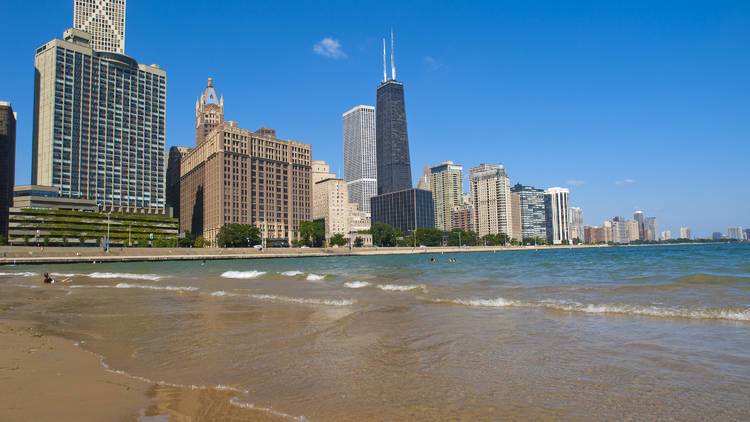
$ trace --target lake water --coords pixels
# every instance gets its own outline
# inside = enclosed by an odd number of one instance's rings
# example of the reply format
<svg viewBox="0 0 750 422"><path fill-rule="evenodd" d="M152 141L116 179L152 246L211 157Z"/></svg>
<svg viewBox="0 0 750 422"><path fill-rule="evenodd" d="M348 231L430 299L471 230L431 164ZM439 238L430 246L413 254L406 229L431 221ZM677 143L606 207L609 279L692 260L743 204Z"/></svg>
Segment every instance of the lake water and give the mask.
<svg viewBox="0 0 750 422"><path fill-rule="evenodd" d="M750 410L750 244L602 248L421 255L65 265L0 267L0 317L33 319L51 332L69 338L100 357L110 369L159 383L152 391L162 404L147 411L149 415L179 414L191 402L201 403L194 420L242 420L243 411L275 418L317 421L381 420L621 420L749 420ZM67 285L41 285L41 272L75 279Z"/></svg>

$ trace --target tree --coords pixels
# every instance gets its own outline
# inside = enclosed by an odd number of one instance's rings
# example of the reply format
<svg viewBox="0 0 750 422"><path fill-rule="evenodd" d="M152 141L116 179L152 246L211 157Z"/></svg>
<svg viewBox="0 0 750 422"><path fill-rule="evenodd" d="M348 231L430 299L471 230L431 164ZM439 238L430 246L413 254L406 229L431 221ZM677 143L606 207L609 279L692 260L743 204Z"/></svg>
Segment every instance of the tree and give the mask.
<svg viewBox="0 0 750 422"><path fill-rule="evenodd" d="M476 246L477 244L477 234L472 231L465 231L461 229L453 229L448 235L448 245L451 246L463 246L461 245Z"/></svg>
<svg viewBox="0 0 750 422"><path fill-rule="evenodd" d="M329 244L332 246L345 246L348 244L348 240L341 234L334 234L329 240Z"/></svg>
<svg viewBox="0 0 750 422"><path fill-rule="evenodd" d="M205 241L204 237L201 235L199 235L196 239L193 246L197 248L203 248L206 242Z"/></svg>
<svg viewBox="0 0 750 422"><path fill-rule="evenodd" d="M86 241L85 236L80 236L79 239L79 246L84 246L85 242Z"/></svg>
<svg viewBox="0 0 750 422"><path fill-rule="evenodd" d="M25 235L23 239L24 239L24 246L29 246L29 241L30 237L27 235Z"/></svg>
<svg viewBox="0 0 750 422"><path fill-rule="evenodd" d="M362 247L364 243L364 241L362 237L358 236L354 239L354 247Z"/></svg>
<svg viewBox="0 0 750 422"><path fill-rule="evenodd" d="M442 242L443 234L441 230L433 228L418 228L416 231L416 243L420 245L429 246L439 246Z"/></svg>
<svg viewBox="0 0 750 422"><path fill-rule="evenodd" d="M260 232L259 228L254 226L238 224L225 224L219 231L216 238L217 247L250 247L261 243Z"/></svg>
<svg viewBox="0 0 750 422"><path fill-rule="evenodd" d="M63 246L67 247L68 245L68 239L66 235L63 235L62 238Z"/></svg>
<svg viewBox="0 0 750 422"><path fill-rule="evenodd" d="M193 234L189 231L185 231L184 233L184 237L180 238L178 242L178 246L180 247L187 248L192 247L195 241L195 238Z"/></svg>
<svg viewBox="0 0 750 422"><path fill-rule="evenodd" d="M45 247L49 245L50 240L49 236L44 236L43 241L43 243Z"/></svg>
<svg viewBox="0 0 750 422"><path fill-rule="evenodd" d="M309 247L322 247L325 239L325 231L323 221L301 221L299 227L299 233L305 245Z"/></svg>
<svg viewBox="0 0 750 422"><path fill-rule="evenodd" d="M379 246L383 247L396 246L398 237L402 237L404 235L398 236L401 231L396 232L396 229L385 223L381 222L372 223L370 231L371 231L373 238L373 244Z"/></svg>
<svg viewBox="0 0 750 422"><path fill-rule="evenodd" d="M4 236L0 236L0 246L4 246L8 244L7 238Z"/></svg>
<svg viewBox="0 0 750 422"><path fill-rule="evenodd" d="M137 247L142 248L144 248L149 247L148 242L148 240L144 237L145 238L141 238L137 239Z"/></svg>

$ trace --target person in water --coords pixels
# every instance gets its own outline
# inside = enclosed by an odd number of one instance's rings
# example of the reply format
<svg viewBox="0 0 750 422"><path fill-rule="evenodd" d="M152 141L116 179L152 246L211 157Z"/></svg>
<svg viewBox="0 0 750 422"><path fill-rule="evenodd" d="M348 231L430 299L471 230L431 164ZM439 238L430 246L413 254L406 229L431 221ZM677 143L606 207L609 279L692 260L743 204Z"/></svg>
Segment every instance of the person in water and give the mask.
<svg viewBox="0 0 750 422"><path fill-rule="evenodd" d="M72 281L72 278L68 278L64 279L61 281L54 280L49 274L50 273L45 273L44 276L43 281L45 284L64 283L68 283Z"/></svg>

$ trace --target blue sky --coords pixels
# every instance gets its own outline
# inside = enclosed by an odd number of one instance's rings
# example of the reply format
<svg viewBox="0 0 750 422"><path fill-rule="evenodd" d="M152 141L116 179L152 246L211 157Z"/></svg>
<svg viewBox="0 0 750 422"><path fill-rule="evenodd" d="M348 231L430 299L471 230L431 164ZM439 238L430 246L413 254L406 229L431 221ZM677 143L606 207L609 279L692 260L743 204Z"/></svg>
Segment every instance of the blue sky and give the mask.
<svg viewBox="0 0 750 422"><path fill-rule="evenodd" d="M404 82L413 174L415 184L424 166L451 160L468 168L484 162L505 164L513 183L571 188L571 204L582 207L586 224L597 225L616 215L631 216L635 208L659 219L659 231L688 226L700 237L733 225L750 226L750 1L512 2L274 2L225 1L209 3L187 0L178 3L130 0L127 9L126 53L143 63L159 63L168 75L167 146L194 144L194 102L211 76L217 91L225 97L226 117L253 131L262 126L273 126L280 137L312 143L314 158L327 160L338 173L342 165L341 114L357 104L374 104L376 88L382 76L382 37L395 28L397 78ZM0 100L10 100L19 114L16 184L30 182L34 49L72 26L73 1L5 1L0 50ZM326 38L330 39L316 52L315 46Z"/></svg>

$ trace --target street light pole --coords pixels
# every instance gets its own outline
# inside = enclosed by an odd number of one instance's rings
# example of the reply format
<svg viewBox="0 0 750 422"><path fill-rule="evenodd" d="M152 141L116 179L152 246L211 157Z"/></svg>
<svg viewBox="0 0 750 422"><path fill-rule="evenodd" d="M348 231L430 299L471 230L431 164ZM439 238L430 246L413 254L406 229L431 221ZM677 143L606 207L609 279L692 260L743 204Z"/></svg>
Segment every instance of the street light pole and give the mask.
<svg viewBox="0 0 750 422"><path fill-rule="evenodd" d="M108 215L107 226L107 233L106 244L106 248L107 252L109 250L110 236L110 219L111 211L110 211L106 214Z"/></svg>

